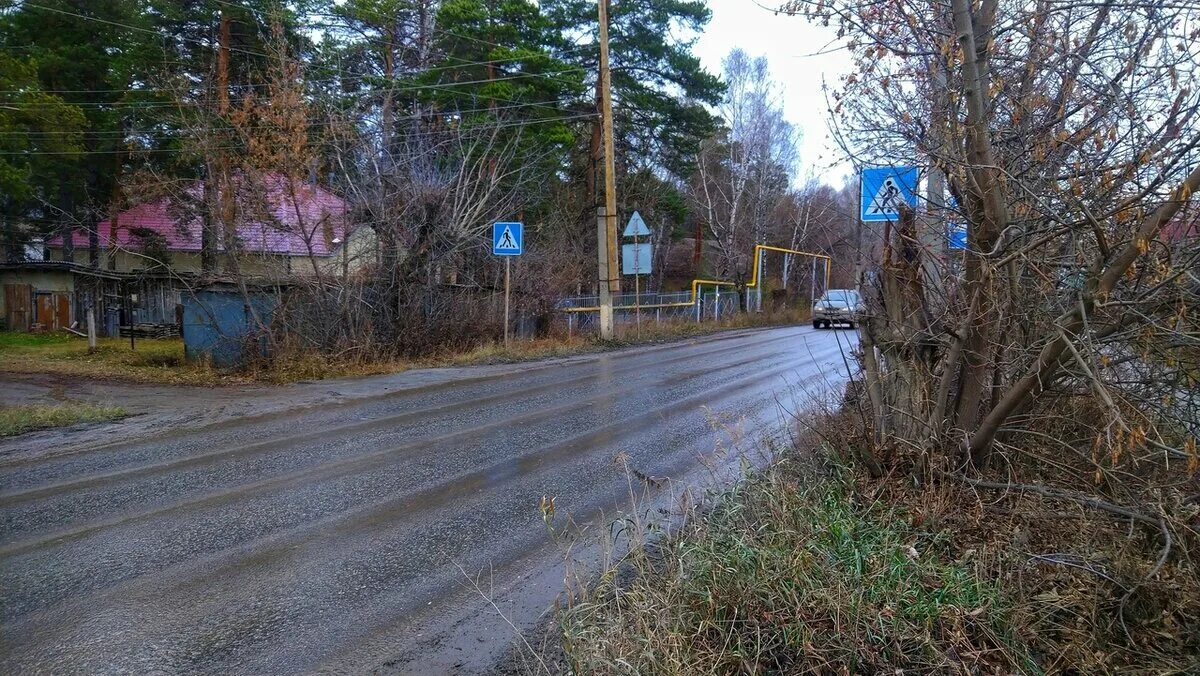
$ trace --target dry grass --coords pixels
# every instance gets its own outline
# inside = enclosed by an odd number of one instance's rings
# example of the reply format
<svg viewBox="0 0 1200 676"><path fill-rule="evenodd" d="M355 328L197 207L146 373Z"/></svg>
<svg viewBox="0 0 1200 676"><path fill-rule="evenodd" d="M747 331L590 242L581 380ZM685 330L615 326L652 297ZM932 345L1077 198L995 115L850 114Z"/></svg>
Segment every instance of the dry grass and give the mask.
<svg viewBox="0 0 1200 676"><path fill-rule="evenodd" d="M1006 446L1004 466L985 479L1044 485L1163 515L1159 524L1132 521L1082 502L1017 491L983 490L949 478L917 487L901 457L881 454L892 472L877 480L853 469L853 448L872 437L859 416L849 409L805 421L807 440L791 461L752 477L727 495L709 515L688 525L679 535L631 552L623 568L608 570L561 615L568 670L578 673L1029 673L1144 674L1200 673L1200 506L1200 476L1184 462L1161 463L1162 455L1127 447L1121 460L1100 449L1109 472L1098 480L1085 462L1093 453L1083 435L1103 413L1086 402L1076 402L1028 424L1032 441ZM818 476L795 469L797 457L829 458L837 469Z"/></svg>
<svg viewBox="0 0 1200 676"><path fill-rule="evenodd" d="M85 339L67 333L45 334L0 333L0 371L19 373L50 373L80 377L163 384L213 386L259 382L281 384L309 380L397 373L414 368L509 363L570 356L704 335L731 329L789 324L806 321L802 313L782 315L740 315L728 320L700 324L685 321L657 324L647 320L639 333L631 326L623 328L620 339L606 343L589 336L558 336L528 340L514 339L508 347L490 341L465 352L438 354L419 359L404 359L353 350L335 356L297 348L285 348L275 358L235 371L219 370L204 364L186 363L181 339L137 339L135 351L130 349L128 339L100 338L98 352L88 355Z"/></svg>
<svg viewBox="0 0 1200 676"><path fill-rule="evenodd" d="M571 671L578 673L891 673L898 668L913 673L1024 671L1033 667L1026 650L1014 634L1010 608L998 584L980 578L971 562L957 559L943 534L915 527L904 511L877 503L860 503L852 482L842 474L815 476L783 463L749 479L725 496L710 514L656 547L633 550L625 563L636 575L623 585L612 571L562 614L564 642Z"/></svg>
<svg viewBox="0 0 1200 676"><path fill-rule="evenodd" d="M919 491L900 480L872 485L872 493L887 502L909 510L922 526L945 533L957 556L970 558L983 577L997 581L1012 601L1012 624L1044 673L1131 674L1197 673L1200 664L1200 580L1188 553L1176 551L1160 572L1149 576L1162 545L1153 532L1097 511L1029 495L979 493L962 486L945 484Z"/></svg>
<svg viewBox="0 0 1200 676"><path fill-rule="evenodd" d="M204 365L185 363L183 345L181 339L137 339L136 350L131 350L128 339L116 338L100 338L97 353L88 354L86 339L66 333L32 334L0 332L0 371L19 373L49 373L88 378L112 379L135 382L209 386L247 381L245 377L221 372Z"/></svg>
<svg viewBox="0 0 1200 676"><path fill-rule="evenodd" d="M54 405L34 405L0 406L0 437L17 435L36 430L68 426L88 422L98 422L116 419L126 415L126 411L122 407L101 405L79 402L66 402Z"/></svg>
<svg viewBox="0 0 1200 676"><path fill-rule="evenodd" d="M970 556L984 577L998 581L1014 603L1013 621L1042 669L1049 673L1200 673L1200 467L1194 459L1173 457L1133 435L1096 434L1115 419L1111 411L1091 396L1063 394L1032 409L999 447L996 465L979 477L987 486L972 485L947 473L917 488L911 478L913 459L900 449L877 453L892 473L881 481L859 476L857 491L865 497L904 509L923 527L946 533L958 556ZM863 443L869 433L846 434L860 418L842 414L837 430L825 433L846 448ZM1161 429L1167 444L1186 447L1187 430ZM1122 411L1126 419L1136 419L1131 411ZM1132 519L1111 510L1136 515Z"/></svg>

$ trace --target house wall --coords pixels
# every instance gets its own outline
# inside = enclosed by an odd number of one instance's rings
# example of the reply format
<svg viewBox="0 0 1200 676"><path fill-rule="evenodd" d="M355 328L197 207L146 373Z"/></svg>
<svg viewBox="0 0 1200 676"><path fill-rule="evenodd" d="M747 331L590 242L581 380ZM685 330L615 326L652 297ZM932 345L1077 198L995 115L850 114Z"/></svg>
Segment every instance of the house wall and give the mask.
<svg viewBox="0 0 1200 676"><path fill-rule="evenodd" d="M0 272L0 286L7 284L23 285L28 284L33 286L35 292L39 291L48 292L73 292L74 288L72 274L65 271L43 271L8 270ZM0 292L0 317L6 316L8 309L5 304L4 295Z"/></svg>
<svg viewBox="0 0 1200 676"><path fill-rule="evenodd" d="M323 274L341 275L344 271L351 275L362 269L372 266L378 262L378 241L374 229L364 226L358 228L350 234L349 241L336 248L330 257L318 260Z"/></svg>
<svg viewBox="0 0 1200 676"><path fill-rule="evenodd" d="M36 291L51 292L74 292L73 274L69 271L55 270L19 270L9 271L0 271L0 283L29 284L33 286Z"/></svg>

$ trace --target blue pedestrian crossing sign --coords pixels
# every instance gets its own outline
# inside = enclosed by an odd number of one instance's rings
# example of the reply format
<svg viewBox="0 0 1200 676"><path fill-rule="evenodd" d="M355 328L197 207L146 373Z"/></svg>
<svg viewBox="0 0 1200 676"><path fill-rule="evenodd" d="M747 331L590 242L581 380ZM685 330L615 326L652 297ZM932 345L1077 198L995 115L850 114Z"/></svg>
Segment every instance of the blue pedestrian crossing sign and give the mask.
<svg viewBox="0 0 1200 676"><path fill-rule="evenodd" d="M954 250L965 250L967 247L967 229L965 224L955 223L948 223L947 248Z"/></svg>
<svg viewBox="0 0 1200 676"><path fill-rule="evenodd" d="M861 177L860 200L860 218L864 222L898 221L901 204L906 204L911 208L915 209L917 205L917 188L919 180L919 170L915 167L881 167L864 169Z"/></svg>
<svg viewBox="0 0 1200 676"><path fill-rule="evenodd" d="M523 252L523 224L519 222L498 222L493 224L493 254L500 256L520 256Z"/></svg>

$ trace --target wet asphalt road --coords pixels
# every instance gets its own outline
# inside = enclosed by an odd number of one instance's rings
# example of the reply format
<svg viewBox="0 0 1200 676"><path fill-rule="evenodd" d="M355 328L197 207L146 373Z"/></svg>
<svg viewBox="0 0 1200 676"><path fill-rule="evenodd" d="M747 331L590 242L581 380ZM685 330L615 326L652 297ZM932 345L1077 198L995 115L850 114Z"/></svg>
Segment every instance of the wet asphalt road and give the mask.
<svg viewBox="0 0 1200 676"><path fill-rule="evenodd" d="M0 464L0 673L279 673L371 670L438 671L461 663L433 661L434 652L497 641L496 636L470 638L471 622L450 626L444 617L478 618L488 609L463 581L479 572L519 597L522 585L562 586L561 573L539 581L525 569L554 548L537 506L543 495L557 496L557 521L570 515L579 524L621 508L629 487L617 455L644 476L686 478L715 443L714 420L759 426L779 420L798 392L841 383L850 332L790 328L732 334L558 362L533 363L505 376L487 373L327 406L161 433L97 449ZM429 643L440 621L447 640Z"/></svg>

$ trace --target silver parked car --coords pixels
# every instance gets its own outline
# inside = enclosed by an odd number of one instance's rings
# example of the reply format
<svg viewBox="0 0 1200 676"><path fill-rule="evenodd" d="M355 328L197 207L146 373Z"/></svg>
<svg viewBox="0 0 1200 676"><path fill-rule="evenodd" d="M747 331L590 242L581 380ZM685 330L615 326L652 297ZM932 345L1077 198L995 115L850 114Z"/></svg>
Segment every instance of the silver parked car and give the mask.
<svg viewBox="0 0 1200 676"><path fill-rule="evenodd" d="M815 329L831 327L835 324L846 324L853 329L857 320L861 305L858 291L851 289L831 289L821 296L814 304L812 315L812 324Z"/></svg>

